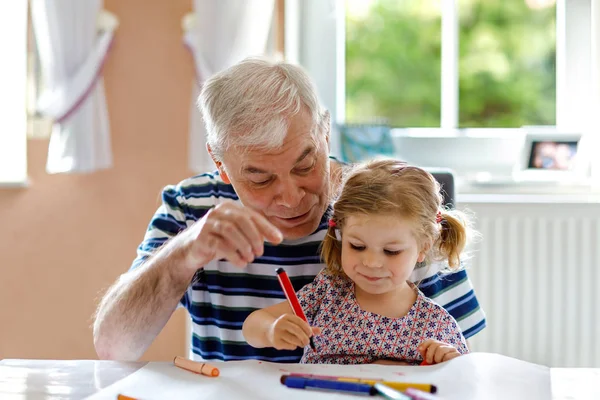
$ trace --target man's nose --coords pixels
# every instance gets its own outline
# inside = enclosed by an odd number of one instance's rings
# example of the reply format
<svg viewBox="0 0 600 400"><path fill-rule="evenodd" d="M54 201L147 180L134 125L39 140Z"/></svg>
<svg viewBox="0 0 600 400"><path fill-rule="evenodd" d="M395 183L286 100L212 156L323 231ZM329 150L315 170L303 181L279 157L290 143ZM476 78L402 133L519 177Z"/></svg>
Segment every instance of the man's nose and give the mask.
<svg viewBox="0 0 600 400"><path fill-rule="evenodd" d="M280 205L289 208L295 208L299 206L302 199L306 193L304 189L297 184L298 183L291 179L285 181L281 183L280 192L278 198L278 205Z"/></svg>

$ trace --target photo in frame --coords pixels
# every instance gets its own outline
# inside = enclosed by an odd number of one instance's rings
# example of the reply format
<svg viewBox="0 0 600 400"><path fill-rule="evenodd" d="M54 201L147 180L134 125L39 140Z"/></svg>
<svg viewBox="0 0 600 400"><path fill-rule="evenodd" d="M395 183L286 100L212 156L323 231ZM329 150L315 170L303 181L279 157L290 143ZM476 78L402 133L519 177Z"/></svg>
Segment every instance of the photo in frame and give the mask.
<svg viewBox="0 0 600 400"><path fill-rule="evenodd" d="M531 131L527 132L523 144L522 153L518 165L515 166L515 178L522 180L549 180L553 181L570 180L577 178L580 170L580 145L582 134L569 132L561 133L554 131L545 131Z"/></svg>

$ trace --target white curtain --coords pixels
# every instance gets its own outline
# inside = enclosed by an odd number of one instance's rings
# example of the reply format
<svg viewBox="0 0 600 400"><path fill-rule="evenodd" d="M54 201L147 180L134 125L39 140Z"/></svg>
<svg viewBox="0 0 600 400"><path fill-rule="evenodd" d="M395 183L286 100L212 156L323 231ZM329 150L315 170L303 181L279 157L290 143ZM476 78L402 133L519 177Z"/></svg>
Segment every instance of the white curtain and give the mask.
<svg viewBox="0 0 600 400"><path fill-rule="evenodd" d="M70 173L89 172L112 167L112 158L108 117L101 71L113 38L113 32L117 25L116 18L102 12L103 0L31 0L31 16L45 89L38 99L37 111L52 118L54 122L50 142L46 169L50 173Z"/></svg>
<svg viewBox="0 0 600 400"><path fill-rule="evenodd" d="M191 17L187 16L183 26L186 31L184 39L194 58L197 82L193 89L190 114L189 164L191 170L195 172L203 172L210 171L216 169L206 150L205 130L201 116L196 106L197 99L202 82L214 74L236 63L249 56L261 55L265 53L274 9L274 0L194 0L194 12Z"/></svg>

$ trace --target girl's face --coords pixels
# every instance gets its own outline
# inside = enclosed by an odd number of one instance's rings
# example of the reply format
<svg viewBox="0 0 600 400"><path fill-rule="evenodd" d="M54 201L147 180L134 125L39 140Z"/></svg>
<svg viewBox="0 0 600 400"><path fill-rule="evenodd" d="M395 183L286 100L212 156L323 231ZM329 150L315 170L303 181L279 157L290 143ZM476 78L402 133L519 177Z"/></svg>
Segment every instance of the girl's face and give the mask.
<svg viewBox="0 0 600 400"><path fill-rule="evenodd" d="M420 247L414 235L410 221L401 217L385 214L381 215L358 215L347 217L342 234L342 253L341 262L343 271L361 289L370 294L384 294L404 287L417 262L422 262L425 258L425 252Z"/></svg>

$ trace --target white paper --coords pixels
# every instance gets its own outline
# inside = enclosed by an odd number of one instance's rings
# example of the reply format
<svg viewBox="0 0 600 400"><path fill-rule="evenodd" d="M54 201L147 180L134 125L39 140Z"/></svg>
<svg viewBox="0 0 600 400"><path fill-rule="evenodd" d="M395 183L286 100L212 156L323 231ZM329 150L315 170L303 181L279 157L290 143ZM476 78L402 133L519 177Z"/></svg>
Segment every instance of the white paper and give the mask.
<svg viewBox="0 0 600 400"><path fill-rule="evenodd" d="M600 399L600 386L597 385L600 380L600 369L584 368L552 368L551 372L552 394L552 400Z"/></svg>
<svg viewBox="0 0 600 400"><path fill-rule="evenodd" d="M289 372L342 376L347 376L395 381L429 383L437 386L439 398L449 400L478 400L509 399L546 400L551 398L550 369L545 367L496 354L484 353L472 353L441 364L430 366L410 366L356 365L352 366L266 363L254 360L214 363L220 370L220 377L214 378L198 375L176 367L171 363L150 363L133 374L93 395L88 399L116 399L118 393L141 400L168 399L206 399L214 400L247 399L267 400L338 399L358 398L354 395L288 388L280 383L280 376Z"/></svg>

